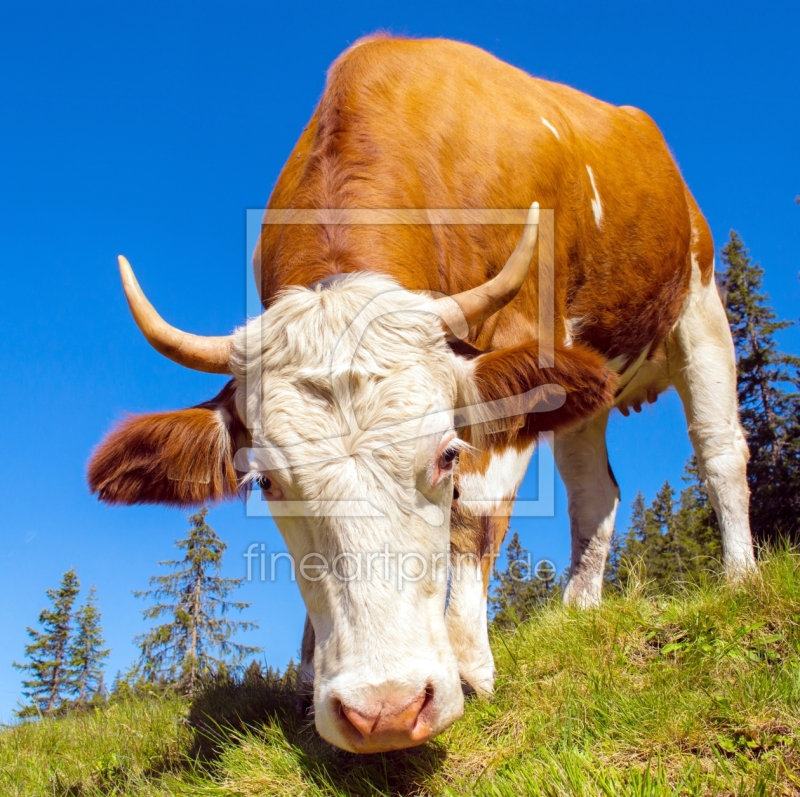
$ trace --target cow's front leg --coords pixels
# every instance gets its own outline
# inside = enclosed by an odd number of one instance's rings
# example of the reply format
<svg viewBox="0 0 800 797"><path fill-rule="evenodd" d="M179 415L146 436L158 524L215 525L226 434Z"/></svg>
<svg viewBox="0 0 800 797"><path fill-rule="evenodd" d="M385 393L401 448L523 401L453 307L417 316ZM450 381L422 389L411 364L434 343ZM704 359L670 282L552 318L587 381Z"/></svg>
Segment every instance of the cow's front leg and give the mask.
<svg viewBox="0 0 800 797"><path fill-rule="evenodd" d="M606 560L612 536L620 494L608 460L605 437L609 412L603 412L578 430L556 436L554 444L554 458L567 490L571 535L571 560L570 577L564 596L565 604L583 608L599 605Z"/></svg>

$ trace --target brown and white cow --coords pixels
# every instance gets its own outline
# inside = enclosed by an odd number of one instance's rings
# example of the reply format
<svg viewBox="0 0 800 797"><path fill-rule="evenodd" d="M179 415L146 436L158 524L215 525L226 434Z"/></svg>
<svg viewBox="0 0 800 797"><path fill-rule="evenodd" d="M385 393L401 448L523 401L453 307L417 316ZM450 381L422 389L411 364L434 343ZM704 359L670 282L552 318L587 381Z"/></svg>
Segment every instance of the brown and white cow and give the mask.
<svg viewBox="0 0 800 797"><path fill-rule="evenodd" d="M493 689L494 669L487 636L486 593L490 568L506 532L510 510L540 431L556 431L555 459L569 496L573 556L565 601L581 607L597 605L619 494L606 454L605 428L614 405L626 413L674 384L684 404L690 436L721 525L726 570L734 578L753 568L745 471L748 453L738 418L732 341L714 281L714 249L710 231L653 121L639 109L611 106L564 86L535 79L476 48L455 42L374 37L358 43L333 63L321 101L282 170L267 211L296 210L283 224L265 224L253 262L265 312L227 338L201 338L172 328L157 315L121 258L124 288L136 321L153 347L184 366L234 377L217 397L194 408L126 420L103 441L90 462L89 483L103 501L120 504L156 502L182 506L236 496L246 481L259 481L294 560L347 561L347 579L331 571L297 571L309 619L304 637L302 675L312 689L316 725L323 737L348 751L367 752L407 747L433 737L463 712L462 682L485 696ZM440 209L490 211L528 207L540 206L516 224L426 224ZM539 299L545 289L553 295L552 332L540 324ZM523 395L503 423L486 421L505 398ZM415 577L398 585L399 555L416 566ZM550 278L527 272L531 257L553 265ZM377 223L378 216L402 211L413 223ZM342 511L351 499L367 503L373 511Z"/></svg>

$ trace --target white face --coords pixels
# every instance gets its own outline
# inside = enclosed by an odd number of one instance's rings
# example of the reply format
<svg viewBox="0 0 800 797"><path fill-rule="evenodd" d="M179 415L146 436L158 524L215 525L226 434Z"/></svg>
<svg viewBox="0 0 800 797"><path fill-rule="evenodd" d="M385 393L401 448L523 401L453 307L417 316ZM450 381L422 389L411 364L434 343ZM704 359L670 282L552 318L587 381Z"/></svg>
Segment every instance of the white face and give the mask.
<svg viewBox="0 0 800 797"><path fill-rule="evenodd" d="M343 748L360 752L398 748L422 742L444 729L464 712L459 669L446 628L447 564L454 468L461 443L453 427L453 408L473 399L469 364L450 353L429 299L400 289L391 281L373 274L347 278L324 290L295 289L280 297L269 311L236 333L232 363L237 382L240 413L253 429L252 471L273 508L273 515L296 565L296 575L316 636L314 697L316 726L323 737Z"/></svg>

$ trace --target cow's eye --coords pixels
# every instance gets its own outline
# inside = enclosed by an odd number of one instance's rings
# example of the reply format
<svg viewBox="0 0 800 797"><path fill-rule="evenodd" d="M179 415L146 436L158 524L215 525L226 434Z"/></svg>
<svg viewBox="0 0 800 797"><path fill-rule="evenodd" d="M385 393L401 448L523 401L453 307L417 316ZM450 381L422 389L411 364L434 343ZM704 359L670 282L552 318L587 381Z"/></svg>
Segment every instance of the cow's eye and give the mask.
<svg viewBox="0 0 800 797"><path fill-rule="evenodd" d="M255 478L255 483L261 490L263 499L269 501L277 501L283 499L283 492L279 483L265 474L261 473Z"/></svg>
<svg viewBox="0 0 800 797"><path fill-rule="evenodd" d="M438 463L439 471L446 471L452 469L455 463L458 459L458 449L449 445L441 454Z"/></svg>
<svg viewBox="0 0 800 797"><path fill-rule="evenodd" d="M266 475L262 474L255 480L261 490L265 492L269 492L272 487L272 483L270 479Z"/></svg>

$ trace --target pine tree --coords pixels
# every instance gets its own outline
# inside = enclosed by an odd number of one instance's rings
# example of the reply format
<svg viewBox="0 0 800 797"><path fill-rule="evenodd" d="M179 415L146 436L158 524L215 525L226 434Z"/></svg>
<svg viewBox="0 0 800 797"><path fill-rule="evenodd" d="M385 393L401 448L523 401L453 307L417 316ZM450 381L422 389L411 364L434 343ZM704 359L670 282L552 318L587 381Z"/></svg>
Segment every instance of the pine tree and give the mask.
<svg viewBox="0 0 800 797"><path fill-rule="evenodd" d="M506 552L507 560L506 570L497 575L498 582L490 601L494 622L503 626L513 625L515 619L518 623L523 618L519 617L527 592L526 580L530 578L528 552L522 547L518 533L514 532L507 546Z"/></svg>
<svg viewBox="0 0 800 797"><path fill-rule="evenodd" d="M645 564L645 555L647 550L646 537L646 507L644 495L639 490L632 504L631 522L627 532L624 536L615 531L612 540L612 549L613 555L609 557L608 565L612 572L606 572L606 577L618 586L624 587L635 572L640 563Z"/></svg>
<svg viewBox="0 0 800 797"><path fill-rule="evenodd" d="M191 697L194 693L199 675L220 670L224 656L230 654L234 664L261 649L229 641L236 631L258 628L256 623L230 620L224 617L230 609L241 611L251 604L226 600L227 596L244 580L218 576L227 546L206 522L208 510L204 508L188 518L192 526L187 537L176 542L176 547L186 552L183 559L159 562L177 572L152 577L149 584L153 589L133 593L138 597L151 598L157 602L143 611L145 619L168 618L167 622L158 625L136 639L141 651L140 667L147 681L175 684Z"/></svg>
<svg viewBox="0 0 800 797"><path fill-rule="evenodd" d="M773 335L794 322L778 321L762 290L763 270L753 262L739 235L733 231L721 255L727 268L720 285L727 295L727 310L737 355L738 395L742 419L751 453L747 476L751 492L751 524L756 541L769 542L785 536L796 543L800 537L800 358L779 352ZM701 579L707 572L721 572L721 542L718 521L700 476L696 458L690 457L683 478L686 483L676 508L672 489L666 483L649 508L640 493L633 503L631 524L625 536L614 534L605 580L623 586L639 561L644 564L647 577L656 589L669 589L676 583Z"/></svg>
<svg viewBox="0 0 800 797"><path fill-rule="evenodd" d="M703 578L706 573L721 573L721 539L717 519L699 475L696 459L692 456L687 462L682 480L688 484L681 492L676 506L674 489L666 481L649 508L642 494L638 493L632 505L631 524L625 536L614 535L606 576L607 582L623 587L640 566L644 567L644 575L654 591L669 591L680 583L695 582Z"/></svg>
<svg viewBox="0 0 800 797"><path fill-rule="evenodd" d="M632 506L631 523L627 533L618 544L619 549L615 554L617 565L617 571L611 574L610 581L623 587L631 577L639 575L639 568L644 567L644 577L659 586L665 582L670 568L667 560L669 539L668 535L673 525L674 492L668 482L665 482L652 505L647 508L643 494L638 492Z"/></svg>
<svg viewBox="0 0 800 797"><path fill-rule="evenodd" d="M507 552L507 567L498 577L498 582L490 602L493 612L493 624L505 628L513 627L527 619L537 606L549 600L555 593L556 572L551 563L544 560L532 568L529 552L521 545L519 535L515 532L508 543Z"/></svg>
<svg viewBox="0 0 800 797"><path fill-rule="evenodd" d="M75 635L70 645L68 659L71 672L71 689L74 699L74 707L79 708L102 697L104 693L103 672L103 660L108 657L110 650L103 648L104 642L101 625L101 615L95 601L95 586L91 587L86 602L75 615Z"/></svg>
<svg viewBox="0 0 800 797"><path fill-rule="evenodd" d="M145 678L140 661L138 658L130 664L125 670L118 670L111 684L109 697L113 700L128 700L135 697L151 697L156 695L160 696L171 688L169 684L161 681L156 682L152 680L148 682Z"/></svg>
<svg viewBox="0 0 800 797"><path fill-rule="evenodd" d="M742 422L745 429L751 456L748 468L748 480L751 492L751 525L756 542L765 543L786 536L797 540L800 536L798 521L800 514L800 452L797 442L799 436L800 395L785 388L799 380L800 358L779 352L774 335L795 322L777 320L762 287L764 272L758 263L754 263L739 234L731 230L729 241L721 251L726 268L721 280L727 295L727 311L737 355L738 395Z"/></svg>
<svg viewBox="0 0 800 797"><path fill-rule="evenodd" d="M80 586L75 569L70 569L63 576L58 589L47 590L46 594L53 605L52 609L43 609L39 616L41 631L28 627L27 632L31 641L25 648L25 655L30 661L26 664L12 663L15 668L30 673L31 677L23 682L23 694L32 702L15 712L19 717L32 717L41 713L50 715L62 707L66 695L72 687L68 657L68 648L73 619L72 610Z"/></svg>
<svg viewBox="0 0 800 797"><path fill-rule="evenodd" d="M615 526L610 543L604 573L604 581L606 586L613 586L618 588L623 586L622 582L619 580L623 569L626 565L625 559L626 555L626 535L622 534Z"/></svg>
<svg viewBox="0 0 800 797"><path fill-rule="evenodd" d="M657 589L664 590L675 578L683 579L685 571L681 548L676 538L674 513L675 509L674 501L675 491L666 480L650 507L646 512L646 535L649 542L647 560L647 577L652 579Z"/></svg>
<svg viewBox="0 0 800 797"><path fill-rule="evenodd" d="M698 581L707 573L722 573L721 560L722 555L721 534L717 517L700 476L696 458L693 454L687 462L682 480L688 484L681 492L673 526L673 530L683 563L683 581Z"/></svg>

